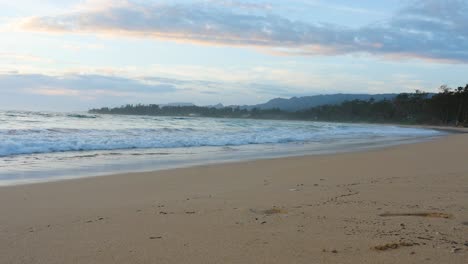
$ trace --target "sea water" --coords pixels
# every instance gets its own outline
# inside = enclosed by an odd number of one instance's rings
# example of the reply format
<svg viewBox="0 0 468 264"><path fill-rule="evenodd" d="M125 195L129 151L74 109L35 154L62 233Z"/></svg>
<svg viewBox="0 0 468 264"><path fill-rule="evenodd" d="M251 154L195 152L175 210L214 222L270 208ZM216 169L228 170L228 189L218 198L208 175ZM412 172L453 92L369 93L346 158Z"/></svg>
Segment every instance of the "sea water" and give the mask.
<svg viewBox="0 0 468 264"><path fill-rule="evenodd" d="M213 163L288 156L343 152L418 141L442 135L444 133L434 130L382 125L331 123L303 121L262 120L215 118L104 115L82 113L64 113L13 111L0 111L0 185L17 184L136 171L146 171Z"/></svg>

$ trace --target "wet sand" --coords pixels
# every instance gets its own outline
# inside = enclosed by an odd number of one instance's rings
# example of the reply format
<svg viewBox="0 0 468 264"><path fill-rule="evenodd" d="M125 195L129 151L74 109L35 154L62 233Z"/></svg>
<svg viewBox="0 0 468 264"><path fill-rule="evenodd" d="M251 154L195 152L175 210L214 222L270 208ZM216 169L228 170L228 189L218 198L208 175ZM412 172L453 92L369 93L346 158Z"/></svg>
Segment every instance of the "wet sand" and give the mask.
<svg viewBox="0 0 468 264"><path fill-rule="evenodd" d="M0 187L0 263L268 263L468 263L468 134L455 134L432 141L353 153L286 158L204 166L146 173L127 174L18 186Z"/></svg>

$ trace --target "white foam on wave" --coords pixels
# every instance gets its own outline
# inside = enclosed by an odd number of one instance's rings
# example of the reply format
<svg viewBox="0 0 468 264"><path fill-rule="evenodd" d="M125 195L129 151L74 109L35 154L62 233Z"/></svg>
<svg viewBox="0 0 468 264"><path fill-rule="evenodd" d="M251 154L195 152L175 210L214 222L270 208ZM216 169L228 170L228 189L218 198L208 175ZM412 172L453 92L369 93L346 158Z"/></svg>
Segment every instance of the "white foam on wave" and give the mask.
<svg viewBox="0 0 468 264"><path fill-rule="evenodd" d="M415 137L435 136L441 133L433 130L390 126L366 125L287 121L224 119L194 118L129 117L125 116L98 116L91 118L75 118L79 115L35 115L31 117L26 113L22 113L21 118L2 116L8 120L8 127L0 130L0 156L40 153L128 149L169 148L185 148L207 146L237 146L255 144L266 144L298 142L319 142L337 139L360 139L380 137Z"/></svg>

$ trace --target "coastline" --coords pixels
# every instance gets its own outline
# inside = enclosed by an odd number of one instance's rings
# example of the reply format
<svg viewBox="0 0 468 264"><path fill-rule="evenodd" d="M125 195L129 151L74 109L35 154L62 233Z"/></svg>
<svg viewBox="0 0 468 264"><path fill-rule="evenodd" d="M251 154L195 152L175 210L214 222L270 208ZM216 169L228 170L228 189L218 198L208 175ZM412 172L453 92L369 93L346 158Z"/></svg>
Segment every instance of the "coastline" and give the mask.
<svg viewBox="0 0 468 264"><path fill-rule="evenodd" d="M467 127L443 126L438 126L420 125L411 125L413 126L405 125L400 125L398 126L405 127L410 127L427 129L431 129L443 132L453 133L460 134L468 133L468 129Z"/></svg>
<svg viewBox="0 0 468 264"><path fill-rule="evenodd" d="M13 160L0 171L0 187L7 186L41 183L93 177L111 176L115 174L130 173L152 172L206 165L222 164L292 157L323 155L365 151L399 145L416 143L433 140L448 134L467 132L462 129L454 130L450 128L388 125L393 129L400 127L404 129L427 129L429 134L416 136L400 136L396 135L385 138L372 137L358 139L348 138L338 138L322 142L318 141L238 145L189 147L185 148L150 148L113 150L79 151L46 153L13 156ZM366 124L366 125L385 128L386 125Z"/></svg>
<svg viewBox="0 0 468 264"><path fill-rule="evenodd" d="M153 172L137 173L4 187L0 188L0 263L292 263L464 263L468 257L467 234L468 230L467 189L467 174L468 134L452 134L430 141L348 153L282 158L200 166Z"/></svg>

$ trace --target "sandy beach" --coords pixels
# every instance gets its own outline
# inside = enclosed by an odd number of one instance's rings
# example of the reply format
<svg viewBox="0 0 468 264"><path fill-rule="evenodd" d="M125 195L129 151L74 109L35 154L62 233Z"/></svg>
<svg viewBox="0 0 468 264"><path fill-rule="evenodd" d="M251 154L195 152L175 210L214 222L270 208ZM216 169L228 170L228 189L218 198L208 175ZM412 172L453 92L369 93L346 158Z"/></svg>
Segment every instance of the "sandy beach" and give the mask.
<svg viewBox="0 0 468 264"><path fill-rule="evenodd" d="M127 174L0 188L0 263L87 263L372 263L468 263L468 134L455 134L431 141L354 153L286 158L204 166L147 173Z"/></svg>

